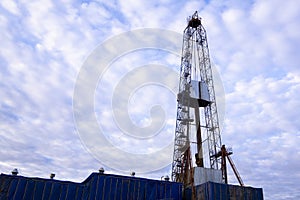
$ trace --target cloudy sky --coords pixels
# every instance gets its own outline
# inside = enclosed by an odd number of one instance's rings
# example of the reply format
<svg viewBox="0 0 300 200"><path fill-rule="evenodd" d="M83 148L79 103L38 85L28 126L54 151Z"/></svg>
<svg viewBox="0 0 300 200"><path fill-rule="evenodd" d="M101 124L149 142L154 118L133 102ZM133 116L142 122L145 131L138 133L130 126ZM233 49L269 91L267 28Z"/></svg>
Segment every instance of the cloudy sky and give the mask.
<svg viewBox="0 0 300 200"><path fill-rule="evenodd" d="M153 171L139 176L157 178L170 172L170 165L165 163L158 165L163 160L171 160L173 155L159 152L169 152L175 128L176 106L173 83L177 84L165 66L176 73L180 66L180 58L177 53L139 47L117 54L118 50L128 48L129 32L150 28L147 33L155 33L159 37L158 29L162 29L162 35L171 31L170 38L176 39L186 26L186 18L198 10L207 31L211 59L220 75L225 93L226 105L224 125L222 133L222 142L232 147L234 152L233 159L246 185L264 188L265 199L299 199L300 161L300 116L298 110L300 106L300 69L298 65L300 54L300 2L295 0L227 1L218 0L206 1L138 1L134 0L122 1L79 1L63 0L21 1L1 0L0 5L0 98L0 173L10 173L13 168L18 168L22 175L46 177L52 172L57 173L57 178L81 182L92 172L104 165L109 173L127 174L138 167L140 155L152 154L163 155L153 159ZM77 86L86 84L78 81L91 55L95 51L104 56L108 49L101 49L101 44L115 44L114 48L109 49L110 55L115 55L114 60L105 71L95 82L92 99L95 118L103 133L103 137L122 153L129 153L128 161L124 162L117 150L115 157L106 156L112 153L96 147L98 143L86 142L85 138L99 138L96 132L90 137L89 132L81 131L81 126L88 130L94 125L82 123L76 116L76 103L88 99L84 92L75 98ZM162 116L163 128L156 133L147 130L145 138L138 134L139 128L149 127L155 116ZM127 131L126 123L122 123L122 116L120 110L126 111L135 131ZM157 77L157 65L164 76L155 81L169 80L166 82L149 84L151 75ZM175 47L181 46L182 38L172 41ZM128 94L121 86L133 89ZM120 34L127 37L127 39L118 41ZM143 66L151 65L146 74ZM128 172L117 164L128 166ZM236 183L232 174L229 181ZM128 83L136 83L135 87Z"/></svg>

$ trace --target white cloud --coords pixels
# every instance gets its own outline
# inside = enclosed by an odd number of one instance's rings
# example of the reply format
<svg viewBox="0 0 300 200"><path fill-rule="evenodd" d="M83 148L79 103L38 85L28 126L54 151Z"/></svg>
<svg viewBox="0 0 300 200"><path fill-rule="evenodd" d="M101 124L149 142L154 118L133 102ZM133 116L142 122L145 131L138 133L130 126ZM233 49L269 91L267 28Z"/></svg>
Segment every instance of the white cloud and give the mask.
<svg viewBox="0 0 300 200"><path fill-rule="evenodd" d="M4 0L0 2L1 6L13 14L17 15L19 14L19 10L17 4L13 1L8 0Z"/></svg>
<svg viewBox="0 0 300 200"><path fill-rule="evenodd" d="M219 70L226 90L227 112L223 137L223 142L234 147L234 160L246 184L264 187L266 199L296 199L299 195L296 190L299 177L299 115L296 110L299 106L300 76L298 63L300 39L299 12L299 3L295 1L245 1L241 2L231 1L176 1L150 2L128 1L95 1L91 2L55 1L27 2L1 1L0 28L1 45L0 52L1 76L0 91L1 100L0 107L0 141L1 153L0 171L8 173L15 167L19 167L22 175L47 177L50 172L57 172L57 178L81 181L92 171L98 169L101 163L94 159L82 145L75 130L72 109L72 95L77 74L84 60L98 44L120 32L131 29L148 27L169 29L181 33L186 25L186 18L197 9L207 31L211 57ZM111 73L106 74L103 83L108 87L96 89L96 114L102 117L101 121L111 133L111 137L117 141L121 138L125 148L130 148L130 144L134 144L137 149L146 144L138 141L130 143L128 137L123 137L114 127L111 119L109 94L116 84L106 85L111 82L115 83L134 67L163 60L162 64L178 69L180 59L155 52L140 56L124 58L117 68L111 68ZM172 135L175 117L167 116L166 135L161 135L159 144L154 140L149 141L146 150L155 151ZM136 94L143 94L146 108L142 102L129 112L139 116L138 110L148 111L154 96L145 96L153 89L148 89ZM160 101L166 101L165 110L174 109L169 102L169 96L161 95ZM146 175L159 178L170 170L166 169ZM148 113L136 121L145 126L150 120ZM107 168L108 172L117 172ZM97 97L99 91L104 93Z"/></svg>
<svg viewBox="0 0 300 200"><path fill-rule="evenodd" d="M289 180L292 182L280 187L291 187L294 178L298 176L298 164L300 161L296 155L300 153L300 149L297 144L300 136L299 115L295 108L299 107L300 103L297 99L297 95L300 90L299 76L289 74L284 77L270 78L261 76L255 77L249 82L241 81L237 82L234 91L227 95L227 106L228 110L227 115L226 126L223 136L223 141L231 141L229 145L233 145L236 156L237 165L245 182L256 183L264 187L266 195L272 199L273 188L268 185L275 179L279 182L283 181L290 174L296 175ZM282 192L282 198L289 193L287 192Z"/></svg>

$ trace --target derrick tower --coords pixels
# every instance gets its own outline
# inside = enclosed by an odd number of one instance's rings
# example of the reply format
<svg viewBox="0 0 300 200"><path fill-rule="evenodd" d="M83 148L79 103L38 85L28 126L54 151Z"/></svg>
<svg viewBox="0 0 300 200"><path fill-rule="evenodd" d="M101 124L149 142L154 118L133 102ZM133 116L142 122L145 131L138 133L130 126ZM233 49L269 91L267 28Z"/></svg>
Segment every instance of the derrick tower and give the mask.
<svg viewBox="0 0 300 200"><path fill-rule="evenodd" d="M173 181L182 182L185 187L193 184L193 167L195 166L204 168L221 169L220 158L216 156L221 148L221 140L214 86L213 77L207 40L206 32L196 11L188 20L188 24L183 33L183 41L181 63L180 73L179 90L177 97L177 113L174 150L171 176Z"/></svg>

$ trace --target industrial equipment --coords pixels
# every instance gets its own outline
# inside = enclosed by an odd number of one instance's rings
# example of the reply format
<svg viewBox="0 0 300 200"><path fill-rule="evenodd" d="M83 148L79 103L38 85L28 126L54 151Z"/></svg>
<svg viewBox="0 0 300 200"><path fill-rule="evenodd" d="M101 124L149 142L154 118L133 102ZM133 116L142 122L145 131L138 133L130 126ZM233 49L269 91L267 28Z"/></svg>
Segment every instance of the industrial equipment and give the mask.
<svg viewBox="0 0 300 200"><path fill-rule="evenodd" d="M196 183L198 185L210 181L214 182L227 183L226 156L234 170L235 174L238 174L229 155L225 147L221 145L221 139L220 130L215 93L213 78L213 73L210 58L206 32L202 24L201 19L196 11L188 20L188 24L183 33L183 41L181 62L180 73L179 90L177 97L177 113L175 133L175 138L171 177L173 181L183 183L183 188L192 188L192 194ZM203 176L204 178L199 178L194 176ZM239 174L237 179L241 181Z"/></svg>

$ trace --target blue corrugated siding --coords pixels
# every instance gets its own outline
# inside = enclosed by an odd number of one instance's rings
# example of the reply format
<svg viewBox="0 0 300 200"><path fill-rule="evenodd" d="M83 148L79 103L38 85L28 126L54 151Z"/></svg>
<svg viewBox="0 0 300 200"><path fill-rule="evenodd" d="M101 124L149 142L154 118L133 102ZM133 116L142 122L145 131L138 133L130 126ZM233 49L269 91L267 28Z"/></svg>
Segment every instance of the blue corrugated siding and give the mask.
<svg viewBox="0 0 300 200"><path fill-rule="evenodd" d="M35 185L35 188L33 192L34 194L34 198L37 199L42 199L43 195L43 191L44 191L45 184L44 184L39 181L37 181Z"/></svg>
<svg viewBox="0 0 300 200"><path fill-rule="evenodd" d="M32 199L33 197L33 192L31 191L34 191L35 183L34 181L30 180L27 182L27 185L25 189L24 197L22 198L27 199Z"/></svg>
<svg viewBox="0 0 300 200"><path fill-rule="evenodd" d="M196 186L196 199L207 200L263 200L263 192L262 188L243 187L239 186L223 184L211 182L207 182L198 186ZM191 199L192 193L190 188L189 188L185 190L185 196L187 200Z"/></svg>
<svg viewBox="0 0 300 200"><path fill-rule="evenodd" d="M146 200L163 199L182 200L182 185L178 183L154 180L132 177L127 177L115 175L92 173L83 183L76 183L65 181L61 181L49 179L33 178L0 174L0 200L8 199L17 200L21 199L28 200L32 200L47 199L52 200L56 199L69 200Z"/></svg>

